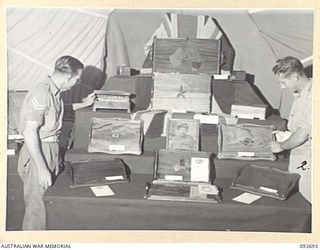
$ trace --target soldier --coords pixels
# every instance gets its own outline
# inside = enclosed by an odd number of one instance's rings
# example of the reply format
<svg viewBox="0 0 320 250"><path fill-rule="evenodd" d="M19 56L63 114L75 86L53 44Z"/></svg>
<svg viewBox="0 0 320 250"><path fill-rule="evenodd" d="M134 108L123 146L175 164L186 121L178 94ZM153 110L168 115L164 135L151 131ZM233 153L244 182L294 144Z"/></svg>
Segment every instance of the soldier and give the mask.
<svg viewBox="0 0 320 250"><path fill-rule="evenodd" d="M170 141L170 148L175 149L188 149L192 150L194 147L195 142L194 138L190 135L189 136L188 131L189 127L187 123L182 123L177 126L177 133L173 136L172 137Z"/></svg>
<svg viewBox="0 0 320 250"><path fill-rule="evenodd" d="M278 60L272 70L276 76L280 83L282 88L287 88L292 92L295 97L291 109L287 127L291 134L289 138L282 142L274 142L270 143L271 152L278 153L284 150L290 150L290 154L289 171L300 174L301 177L299 183L299 190L304 197L311 203L311 166L311 140L312 136L311 132L312 104L312 80L306 76L302 63L296 58L289 56ZM276 131L276 133L282 134L280 132Z"/></svg>
<svg viewBox="0 0 320 250"><path fill-rule="evenodd" d="M56 61L54 72L42 82L37 84L30 89L23 102L20 112L20 132L24 137L24 144L19 153L18 172L23 182L24 197L25 205L25 211L22 228L24 230L46 230L46 213L43 199L43 195L46 189L52 185L52 176L59 174L59 147L57 139L62 126L63 108L63 102L60 96L61 92L69 89L79 82L83 69L83 64L76 58L69 56L62 56ZM74 103L72 108L77 109L91 105L94 100L94 95L90 94L83 103Z"/></svg>

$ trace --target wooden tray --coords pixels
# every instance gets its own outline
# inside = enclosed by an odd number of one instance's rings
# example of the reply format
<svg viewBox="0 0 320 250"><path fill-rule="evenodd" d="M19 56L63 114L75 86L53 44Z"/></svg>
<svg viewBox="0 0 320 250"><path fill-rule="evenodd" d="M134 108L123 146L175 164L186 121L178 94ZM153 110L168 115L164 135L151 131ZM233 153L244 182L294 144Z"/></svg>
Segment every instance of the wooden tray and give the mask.
<svg viewBox="0 0 320 250"><path fill-rule="evenodd" d="M276 158L269 147L268 144L276 138L271 134L274 129L274 125L265 125L243 124L228 125L224 124L220 124L218 130L218 159L231 158L249 160L275 160Z"/></svg>
<svg viewBox="0 0 320 250"><path fill-rule="evenodd" d="M201 194L199 191L198 185L175 185L153 184L147 185L147 189L146 198L152 200L158 200L177 201L194 202L217 203L221 203L220 195L215 195Z"/></svg>
<svg viewBox="0 0 320 250"><path fill-rule="evenodd" d="M133 154L140 155L142 152L143 123L141 120L118 119L102 118L92 117L90 139L88 149L89 153L98 152L113 154Z"/></svg>

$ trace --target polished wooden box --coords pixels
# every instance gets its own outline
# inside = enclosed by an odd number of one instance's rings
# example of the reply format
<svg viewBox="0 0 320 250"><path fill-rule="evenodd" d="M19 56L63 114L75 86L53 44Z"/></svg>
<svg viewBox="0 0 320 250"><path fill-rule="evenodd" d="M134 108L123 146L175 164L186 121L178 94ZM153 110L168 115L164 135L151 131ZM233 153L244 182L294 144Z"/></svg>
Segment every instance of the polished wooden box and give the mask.
<svg viewBox="0 0 320 250"><path fill-rule="evenodd" d="M250 119L256 119L265 120L266 118L267 109L267 105L245 105L241 105L233 104L231 107L231 115L236 116L239 118Z"/></svg>
<svg viewBox="0 0 320 250"><path fill-rule="evenodd" d="M121 159L117 158L112 159L107 159L102 161L96 160L91 160L74 162L70 163L70 171L72 179L72 183L70 187L74 188L78 187L87 186L94 186L107 185L117 183L125 183L129 182L128 172L124 163Z"/></svg>
<svg viewBox="0 0 320 250"><path fill-rule="evenodd" d="M125 110L130 113L130 93L123 91L117 91L95 90L94 92L96 96L96 98L93 105L93 111L95 111L99 109L121 110Z"/></svg>

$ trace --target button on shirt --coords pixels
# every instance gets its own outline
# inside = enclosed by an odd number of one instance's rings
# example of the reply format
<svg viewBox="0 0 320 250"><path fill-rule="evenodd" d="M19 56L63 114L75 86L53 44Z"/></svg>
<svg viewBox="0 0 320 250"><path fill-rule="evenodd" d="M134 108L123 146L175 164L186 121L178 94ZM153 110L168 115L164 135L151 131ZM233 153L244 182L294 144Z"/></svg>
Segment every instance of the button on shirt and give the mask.
<svg viewBox="0 0 320 250"><path fill-rule="evenodd" d="M45 81L35 85L28 93L25 98L22 105L20 113L20 133L23 134L24 127L27 120L32 121L38 122L41 126L39 131L40 139L44 139L53 136L57 136L60 132L62 126L63 108L63 102L60 95L60 91L49 76Z"/></svg>
<svg viewBox="0 0 320 250"><path fill-rule="evenodd" d="M301 91L299 95L295 97L290 113L288 124L288 129L293 133L299 128L303 128L310 135L307 141L298 147L291 150L291 154L302 154L303 156L305 150L311 152L311 136L312 128L311 130L312 116L312 82L311 79L302 91Z"/></svg>

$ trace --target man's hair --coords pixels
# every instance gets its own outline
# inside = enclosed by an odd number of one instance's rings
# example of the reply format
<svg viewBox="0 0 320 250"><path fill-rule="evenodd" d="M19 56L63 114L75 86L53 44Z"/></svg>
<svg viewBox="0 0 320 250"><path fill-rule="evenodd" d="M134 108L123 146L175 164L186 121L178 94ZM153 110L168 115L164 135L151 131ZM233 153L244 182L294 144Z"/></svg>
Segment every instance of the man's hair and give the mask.
<svg viewBox="0 0 320 250"><path fill-rule="evenodd" d="M180 128L184 128L188 130L189 128L188 124L186 123L182 123L177 126L178 131Z"/></svg>
<svg viewBox="0 0 320 250"><path fill-rule="evenodd" d="M63 73L67 73L72 75L76 75L78 72L80 70L84 68L84 65L77 59L71 56L65 55L67 56L63 56L57 59L55 65L55 71L58 72Z"/></svg>
<svg viewBox="0 0 320 250"><path fill-rule="evenodd" d="M285 77L288 77L294 73L296 73L301 76L305 75L304 67L303 66L300 60L296 58L291 56L287 56L276 61L276 65L272 68L273 73L276 75L283 73Z"/></svg>

